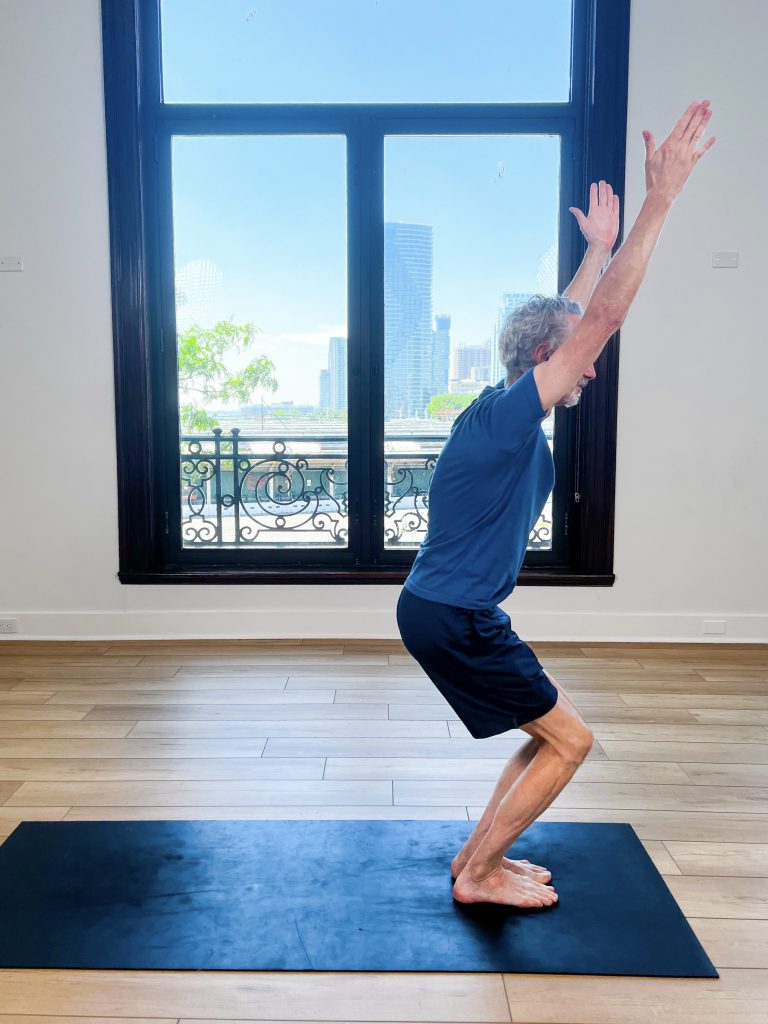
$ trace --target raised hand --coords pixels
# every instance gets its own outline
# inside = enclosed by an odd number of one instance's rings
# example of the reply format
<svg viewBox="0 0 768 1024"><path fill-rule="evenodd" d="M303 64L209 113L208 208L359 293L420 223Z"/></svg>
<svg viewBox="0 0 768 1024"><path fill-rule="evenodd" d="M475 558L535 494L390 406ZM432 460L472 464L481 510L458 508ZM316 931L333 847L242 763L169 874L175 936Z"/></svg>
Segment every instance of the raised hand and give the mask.
<svg viewBox="0 0 768 1024"><path fill-rule="evenodd" d="M570 211L576 218L583 235L589 245L596 246L610 252L613 248L618 234L619 224L619 197L613 193L611 185L602 180L598 183L592 183L590 187L590 198L588 214L584 214L579 208L571 207Z"/></svg>
<svg viewBox="0 0 768 1024"><path fill-rule="evenodd" d="M696 147L709 122L712 112L708 99L691 103L662 144L657 150L653 135L647 130L642 131L646 149L645 165L645 177L647 191L655 190L671 198L675 197L683 188L694 166L707 150L713 146L716 140L713 135L697 151Z"/></svg>

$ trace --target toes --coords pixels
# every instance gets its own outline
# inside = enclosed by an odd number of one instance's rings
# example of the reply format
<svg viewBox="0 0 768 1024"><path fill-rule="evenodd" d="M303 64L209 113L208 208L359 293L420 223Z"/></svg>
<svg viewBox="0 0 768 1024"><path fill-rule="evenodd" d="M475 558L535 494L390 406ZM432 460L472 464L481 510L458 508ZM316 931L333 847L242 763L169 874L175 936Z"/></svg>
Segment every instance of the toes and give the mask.
<svg viewBox="0 0 768 1024"><path fill-rule="evenodd" d="M533 884L536 886L537 890L541 892L547 896L552 896L557 894L553 886L534 882Z"/></svg>
<svg viewBox="0 0 768 1024"><path fill-rule="evenodd" d="M541 874L551 877L551 873L546 867L533 864L530 861L523 859L512 860L505 858L506 863L511 867L517 866L519 870L527 875Z"/></svg>

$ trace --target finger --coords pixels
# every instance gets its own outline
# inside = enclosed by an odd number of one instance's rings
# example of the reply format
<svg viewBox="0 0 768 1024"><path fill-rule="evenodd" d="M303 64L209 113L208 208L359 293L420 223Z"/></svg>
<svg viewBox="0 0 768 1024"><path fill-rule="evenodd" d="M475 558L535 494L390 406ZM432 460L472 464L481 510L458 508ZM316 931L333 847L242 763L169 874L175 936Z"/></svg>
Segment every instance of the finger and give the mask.
<svg viewBox="0 0 768 1024"><path fill-rule="evenodd" d="M689 141L689 145L694 149L707 127L711 116L711 111L705 116L703 117L693 132Z"/></svg>
<svg viewBox="0 0 768 1024"><path fill-rule="evenodd" d="M598 184L593 182L590 187L590 201L589 208L591 213L592 208L598 204Z"/></svg>
<svg viewBox="0 0 768 1024"><path fill-rule="evenodd" d="M581 210L577 208L572 207L568 210L574 215L581 229L586 225L586 218L584 214Z"/></svg>
<svg viewBox="0 0 768 1024"><path fill-rule="evenodd" d="M619 195L614 194L612 200L612 205L613 213L618 216L620 205Z"/></svg>
<svg viewBox="0 0 768 1024"><path fill-rule="evenodd" d="M694 160L697 161L714 145L717 140L715 136L712 136L705 142L701 149L694 153Z"/></svg>
<svg viewBox="0 0 768 1024"><path fill-rule="evenodd" d="M698 109L700 105L699 101L694 101L688 106L671 131L669 137L671 139L680 139L684 134L693 116Z"/></svg>
<svg viewBox="0 0 768 1024"><path fill-rule="evenodd" d="M692 118L683 139L690 144L696 136L697 130L700 135L710 118L712 113L711 108L702 105Z"/></svg>
<svg viewBox="0 0 768 1024"><path fill-rule="evenodd" d="M605 191L605 181L601 179L599 183L598 196L598 201L600 206L604 206L606 202Z"/></svg>
<svg viewBox="0 0 768 1024"><path fill-rule="evenodd" d="M648 130L644 130L642 134L644 139L647 159L651 158L655 152L656 146L654 136Z"/></svg>
<svg viewBox="0 0 768 1024"><path fill-rule="evenodd" d="M607 181L605 186L606 192L606 203L610 206L612 202L613 192L612 187Z"/></svg>
<svg viewBox="0 0 768 1024"><path fill-rule="evenodd" d="M700 117L705 113L709 106L709 100L698 101L697 108L693 113L681 136L682 140L688 140Z"/></svg>

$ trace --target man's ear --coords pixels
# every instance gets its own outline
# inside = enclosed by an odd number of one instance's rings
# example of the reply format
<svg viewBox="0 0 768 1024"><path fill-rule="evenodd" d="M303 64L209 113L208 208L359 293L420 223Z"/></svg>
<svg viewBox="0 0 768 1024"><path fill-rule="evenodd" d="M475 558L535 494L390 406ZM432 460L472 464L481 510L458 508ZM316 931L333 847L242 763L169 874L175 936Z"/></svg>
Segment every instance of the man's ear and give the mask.
<svg viewBox="0 0 768 1024"><path fill-rule="evenodd" d="M554 350L547 342L540 342L533 351L533 356L536 363L540 363L548 360L552 354Z"/></svg>

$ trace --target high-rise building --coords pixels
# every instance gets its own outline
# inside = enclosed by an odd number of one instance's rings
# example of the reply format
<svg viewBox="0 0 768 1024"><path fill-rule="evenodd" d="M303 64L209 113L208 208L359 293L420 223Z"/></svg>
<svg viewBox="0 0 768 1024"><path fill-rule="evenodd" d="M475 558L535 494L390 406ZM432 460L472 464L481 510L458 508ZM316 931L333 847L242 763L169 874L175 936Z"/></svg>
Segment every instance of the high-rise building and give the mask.
<svg viewBox="0 0 768 1024"><path fill-rule="evenodd" d="M347 339L343 337L332 337L329 342L328 366L329 380L329 408L333 411L343 412L347 410L348 399L347 390Z"/></svg>
<svg viewBox="0 0 768 1024"><path fill-rule="evenodd" d="M489 370L491 356L491 343L489 338L485 343L478 345L463 345L455 347L451 354L451 380L470 380L473 368Z"/></svg>
<svg viewBox="0 0 768 1024"><path fill-rule="evenodd" d="M533 293L503 293L502 302L498 310L493 336L490 371L490 383L495 384L501 379L506 377L507 373L506 367L502 365L498 347L499 338L504 322L509 314L527 301Z"/></svg>
<svg viewBox="0 0 768 1024"><path fill-rule="evenodd" d="M450 335L451 317L446 314L435 314L435 328L433 332L432 365L431 395L444 394L448 392L450 350Z"/></svg>
<svg viewBox="0 0 768 1024"><path fill-rule="evenodd" d="M556 241L544 252L540 258L537 273L537 286L540 293L551 295L558 293L558 246Z"/></svg>
<svg viewBox="0 0 768 1024"><path fill-rule="evenodd" d="M324 412L330 411L330 373L328 369L321 369L319 375L319 409Z"/></svg>
<svg viewBox="0 0 768 1024"><path fill-rule="evenodd" d="M422 417L432 392L433 371L432 290L432 263L433 243L431 226L411 223L384 223L385 350L385 418Z"/></svg>

